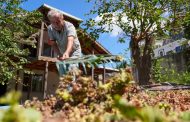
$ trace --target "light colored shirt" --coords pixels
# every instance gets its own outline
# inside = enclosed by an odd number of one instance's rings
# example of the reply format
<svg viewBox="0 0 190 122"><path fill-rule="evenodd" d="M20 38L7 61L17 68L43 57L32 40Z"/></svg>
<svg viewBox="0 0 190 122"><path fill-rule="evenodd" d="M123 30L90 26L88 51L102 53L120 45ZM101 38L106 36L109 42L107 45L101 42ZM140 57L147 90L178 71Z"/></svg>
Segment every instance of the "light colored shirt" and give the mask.
<svg viewBox="0 0 190 122"><path fill-rule="evenodd" d="M73 36L74 38L74 40L72 50L70 56L71 57L81 56L81 48L80 43L77 36L76 30L73 24L69 22L65 21L64 20L64 25L63 29L59 32L52 27L52 25L49 25L48 28L48 33L50 40L55 40L62 55L66 50L67 48L68 39L68 36Z"/></svg>

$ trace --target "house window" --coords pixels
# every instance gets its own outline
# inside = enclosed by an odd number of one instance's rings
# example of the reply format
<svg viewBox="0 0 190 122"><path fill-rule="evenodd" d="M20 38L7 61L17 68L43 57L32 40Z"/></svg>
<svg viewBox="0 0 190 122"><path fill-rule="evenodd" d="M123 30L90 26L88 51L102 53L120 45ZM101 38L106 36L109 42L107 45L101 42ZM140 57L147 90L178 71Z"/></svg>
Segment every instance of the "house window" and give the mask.
<svg viewBox="0 0 190 122"><path fill-rule="evenodd" d="M41 74L33 74L35 75L24 74L23 85L23 91L28 92L26 91L30 91L30 88L32 92L42 92L43 90L43 75Z"/></svg>
<svg viewBox="0 0 190 122"><path fill-rule="evenodd" d="M39 92L43 91L43 75L38 74L34 74L36 75L33 75L32 80L32 91Z"/></svg>
<svg viewBox="0 0 190 122"><path fill-rule="evenodd" d="M162 49L158 51L158 55L161 57L165 55L164 53L164 49Z"/></svg>

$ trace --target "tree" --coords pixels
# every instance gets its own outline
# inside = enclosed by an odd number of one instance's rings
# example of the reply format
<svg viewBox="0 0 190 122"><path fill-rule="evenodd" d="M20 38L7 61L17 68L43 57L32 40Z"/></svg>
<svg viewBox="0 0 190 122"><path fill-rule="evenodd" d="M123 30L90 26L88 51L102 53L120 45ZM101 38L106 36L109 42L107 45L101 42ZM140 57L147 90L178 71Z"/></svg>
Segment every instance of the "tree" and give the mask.
<svg viewBox="0 0 190 122"><path fill-rule="evenodd" d="M183 22L184 30L185 38L190 39L190 10L188 10L186 14L184 24Z"/></svg>
<svg viewBox="0 0 190 122"><path fill-rule="evenodd" d="M33 44L31 39L27 38L37 30L34 29L30 26L28 25L39 21L40 15L39 13L35 12L29 12L24 10L19 6L26 0L0 0L0 51L0 83L4 83L8 81L9 79L16 78L16 72L23 69L23 65L27 62L27 56L29 52L27 49L23 49L21 48L23 43L26 44Z"/></svg>
<svg viewBox="0 0 190 122"><path fill-rule="evenodd" d="M149 84L151 66L152 66L151 62L153 53L152 48L154 43L155 37L163 37L167 36L172 33L177 32L177 30L181 25L180 21L182 21L183 17L178 17L180 16L179 12L186 10L186 5L188 5L189 0L88 0L88 2L94 2L94 6L92 10L91 10L89 14L99 15L96 19L90 19L86 21L85 25L90 33L94 38L98 38L100 33L111 32L114 26L119 27L124 32L119 35L119 41L124 42L126 37L130 37L130 42L131 56L134 64L138 72L139 84Z"/></svg>

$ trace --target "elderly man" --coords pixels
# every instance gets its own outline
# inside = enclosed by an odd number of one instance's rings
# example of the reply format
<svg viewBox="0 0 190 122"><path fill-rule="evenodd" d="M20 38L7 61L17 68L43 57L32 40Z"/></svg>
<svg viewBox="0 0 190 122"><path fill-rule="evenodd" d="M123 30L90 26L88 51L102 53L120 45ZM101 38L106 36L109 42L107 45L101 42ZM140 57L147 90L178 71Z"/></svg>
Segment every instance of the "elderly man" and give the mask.
<svg viewBox="0 0 190 122"><path fill-rule="evenodd" d="M49 19L51 24L48 27L48 33L49 37L48 44L52 46L53 46L54 51L58 54L58 59L62 61L70 57L77 57L81 56L81 48L80 43L77 36L76 30L73 24L69 22L65 21L63 15L59 12L54 10L50 10L47 15L48 19ZM62 75L66 73L66 71L70 70L78 66L76 64L72 64L72 65L65 67L67 68L59 74ZM60 72L60 69L64 68L63 66L57 65L57 67L59 70Z"/></svg>
<svg viewBox="0 0 190 122"><path fill-rule="evenodd" d="M48 44L52 46L54 46L53 47L55 51L58 55L58 59L61 60L62 60L66 59L70 57L76 57L81 56L81 48L77 35L76 30L73 24L69 22L65 21L63 15L59 12L54 10L50 10L47 15L48 19L49 19L51 24L48 27L48 33L49 37Z"/></svg>

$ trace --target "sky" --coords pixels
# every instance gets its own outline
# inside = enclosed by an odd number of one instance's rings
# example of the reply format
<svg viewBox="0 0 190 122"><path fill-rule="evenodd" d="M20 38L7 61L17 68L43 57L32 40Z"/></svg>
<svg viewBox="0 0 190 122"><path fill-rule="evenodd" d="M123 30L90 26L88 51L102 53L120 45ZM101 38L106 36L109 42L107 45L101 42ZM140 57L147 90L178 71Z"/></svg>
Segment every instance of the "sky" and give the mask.
<svg viewBox="0 0 190 122"><path fill-rule="evenodd" d="M86 0L28 0L28 1L22 4L21 7L29 11L30 11L34 10L38 8L45 3L45 4L49 5L53 7L61 10L68 13L81 19L85 22L85 20L89 19L90 17L94 18L98 17L96 15L92 16L88 16L84 15L86 14L92 9L93 5L92 3L87 3ZM113 54L115 55L120 54L124 54L128 48L128 46L129 40L126 41L126 43L122 43L122 44L117 41L118 38L117 35L118 28L115 28L113 32L109 34L101 34L99 39L97 41L99 42L108 50ZM126 56L126 59L129 59L129 51Z"/></svg>

